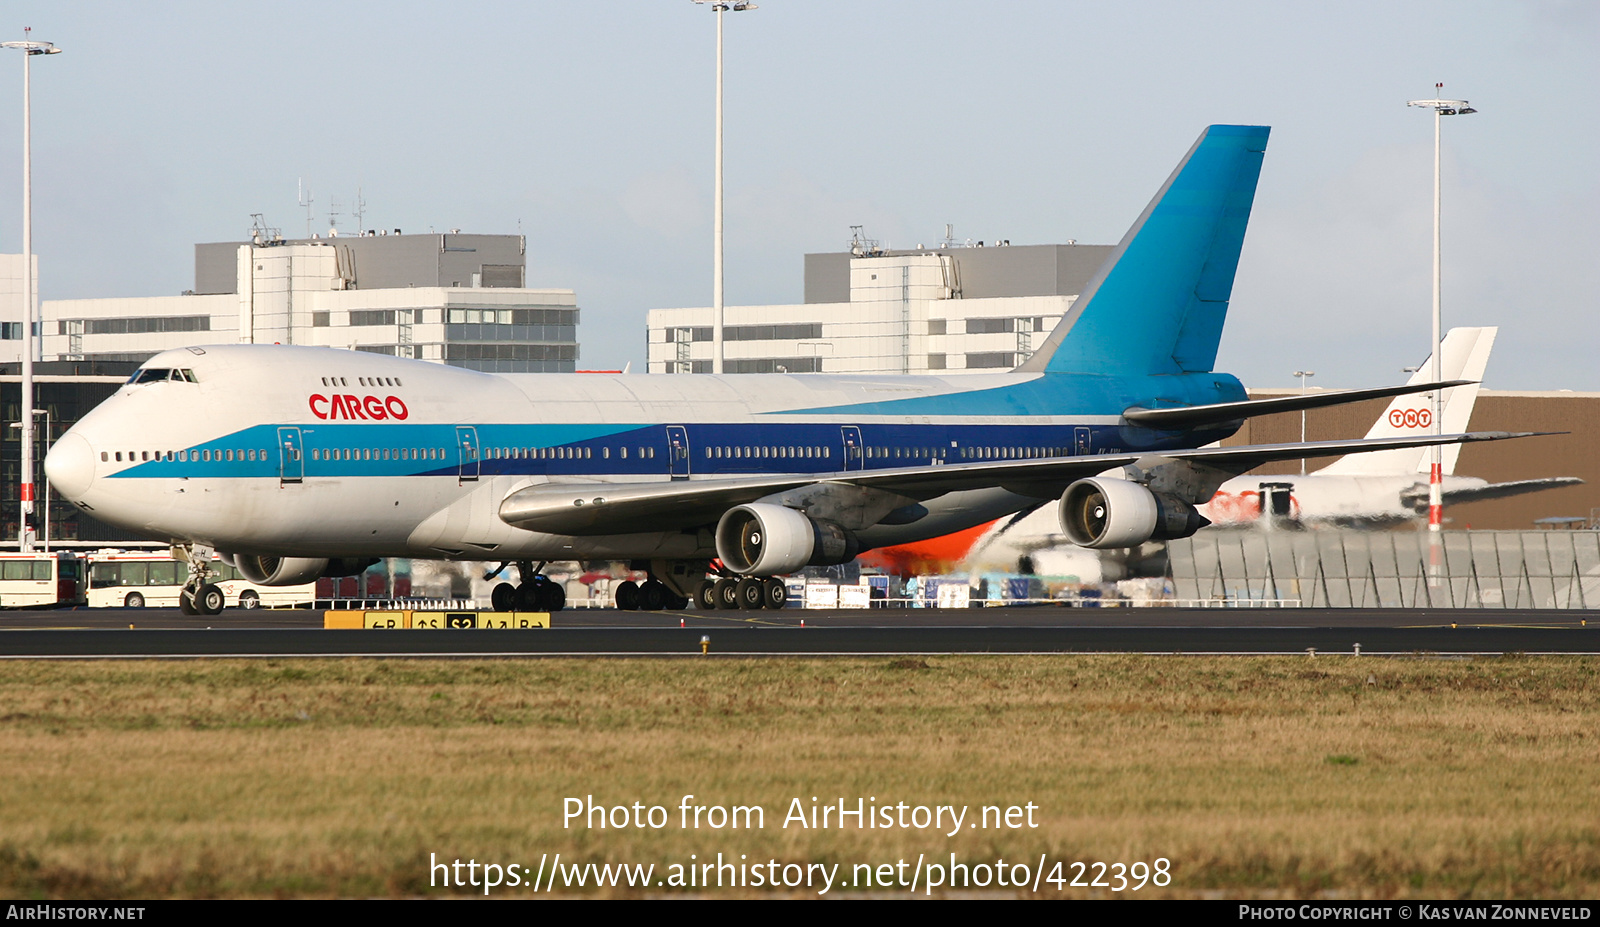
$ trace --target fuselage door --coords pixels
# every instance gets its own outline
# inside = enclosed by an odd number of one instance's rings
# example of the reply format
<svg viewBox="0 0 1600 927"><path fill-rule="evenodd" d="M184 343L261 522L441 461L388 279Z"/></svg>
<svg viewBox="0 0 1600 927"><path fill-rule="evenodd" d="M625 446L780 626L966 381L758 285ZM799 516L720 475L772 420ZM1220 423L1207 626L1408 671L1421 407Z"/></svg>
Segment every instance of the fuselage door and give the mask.
<svg viewBox="0 0 1600 927"><path fill-rule="evenodd" d="M1075 447L1074 454L1078 456L1083 456L1091 454L1091 432L1090 428L1081 426L1074 429L1075 439Z"/></svg>
<svg viewBox="0 0 1600 927"><path fill-rule="evenodd" d="M293 426L283 426L278 428L278 445L280 468L280 484L301 483L304 476L304 460L301 429Z"/></svg>
<svg viewBox="0 0 1600 927"><path fill-rule="evenodd" d="M460 482L473 481L478 479L480 467L480 453L476 429L472 426L456 426L456 440L458 456L458 477Z"/></svg>
<svg viewBox="0 0 1600 927"><path fill-rule="evenodd" d="M690 474L690 450L685 426L677 425L666 426L669 473L672 479L687 479Z"/></svg>
<svg viewBox="0 0 1600 927"><path fill-rule="evenodd" d="M843 451L844 456L842 470L862 470L864 465L864 455L861 431L859 426L847 425L841 426Z"/></svg>

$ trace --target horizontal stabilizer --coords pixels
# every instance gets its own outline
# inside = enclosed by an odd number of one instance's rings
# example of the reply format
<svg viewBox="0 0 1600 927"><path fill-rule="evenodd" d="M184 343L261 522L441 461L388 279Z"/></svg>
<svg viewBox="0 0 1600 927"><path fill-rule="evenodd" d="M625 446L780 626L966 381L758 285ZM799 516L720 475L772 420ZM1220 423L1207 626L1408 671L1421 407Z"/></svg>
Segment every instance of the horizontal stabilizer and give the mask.
<svg viewBox="0 0 1600 927"><path fill-rule="evenodd" d="M1451 505L1504 498L1566 486L1583 484L1584 480L1574 477L1558 477L1513 481L1445 490L1442 494L1443 504ZM1427 511L1428 503L1428 485L1420 483L1415 487L1402 493L1401 502L1421 513Z"/></svg>
<svg viewBox="0 0 1600 927"><path fill-rule="evenodd" d="M1366 389L1322 392L1244 401L1161 409L1133 408L1124 411L1123 418L1130 423L1159 430L1179 430L1240 420L1257 416L1333 406L1378 398L1384 398L1464 385L1473 381L1452 380L1438 382Z"/></svg>

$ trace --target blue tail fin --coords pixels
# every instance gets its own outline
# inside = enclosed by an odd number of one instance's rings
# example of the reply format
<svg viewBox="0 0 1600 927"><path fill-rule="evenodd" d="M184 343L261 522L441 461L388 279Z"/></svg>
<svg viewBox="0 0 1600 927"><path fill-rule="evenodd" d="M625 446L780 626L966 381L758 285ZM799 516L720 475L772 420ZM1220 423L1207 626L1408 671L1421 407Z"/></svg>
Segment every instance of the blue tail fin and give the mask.
<svg viewBox="0 0 1600 927"><path fill-rule="evenodd" d="M1170 374L1212 371L1270 128L1247 126L1212 126L1206 129L1043 345L1018 371L1108 374Z"/></svg>

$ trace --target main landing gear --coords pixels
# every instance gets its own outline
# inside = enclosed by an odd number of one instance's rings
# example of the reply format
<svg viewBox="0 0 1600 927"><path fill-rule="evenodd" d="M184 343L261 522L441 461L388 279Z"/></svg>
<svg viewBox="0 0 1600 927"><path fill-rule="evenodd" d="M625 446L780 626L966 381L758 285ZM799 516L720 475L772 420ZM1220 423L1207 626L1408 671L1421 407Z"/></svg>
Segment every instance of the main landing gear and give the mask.
<svg viewBox="0 0 1600 927"><path fill-rule="evenodd" d="M708 610L723 609L752 610L765 608L778 609L785 607L787 599L787 587L781 578L762 578L746 576L708 579L696 590L695 601L699 608Z"/></svg>
<svg viewBox="0 0 1600 927"><path fill-rule="evenodd" d="M611 595L618 610L676 610L692 606L704 610L747 610L785 607L788 589L782 579L736 575L729 572L719 564L705 560L657 560L635 561L629 565L635 569L648 569L649 579L642 583L627 581L617 584Z"/></svg>
<svg viewBox="0 0 1600 927"><path fill-rule="evenodd" d="M658 579L651 578L641 584L630 580L618 584L613 590L613 600L619 610L639 610L654 611L666 609L676 610L688 607L689 598L678 594Z"/></svg>
<svg viewBox="0 0 1600 927"><path fill-rule="evenodd" d="M536 569L530 561L516 561L520 582L517 586L505 581L495 586L491 594L491 602L495 611L515 611L556 612L564 608L566 598L564 589L541 573L547 562L541 562ZM485 576L486 581L500 574L511 563L507 562Z"/></svg>
<svg viewBox="0 0 1600 927"><path fill-rule="evenodd" d="M210 547L191 544L184 544L171 547L173 558L188 562L188 579L179 592L179 605L181 613L187 615L218 615L224 610L226 596L218 586L208 581L214 575L210 564L213 551Z"/></svg>

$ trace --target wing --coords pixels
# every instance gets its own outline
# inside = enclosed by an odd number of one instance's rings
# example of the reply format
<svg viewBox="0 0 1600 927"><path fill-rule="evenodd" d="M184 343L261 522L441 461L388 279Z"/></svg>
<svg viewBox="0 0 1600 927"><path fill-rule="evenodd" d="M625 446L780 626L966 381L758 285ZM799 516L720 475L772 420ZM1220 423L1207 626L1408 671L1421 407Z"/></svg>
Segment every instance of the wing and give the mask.
<svg viewBox="0 0 1600 927"><path fill-rule="evenodd" d="M822 480L810 474L627 483L550 483L525 488L509 494L500 506L500 518L515 527L549 533L586 536L697 528L714 524L730 507L796 492L825 491L845 497L856 509L860 526L893 521L897 511L951 492L998 487L1043 500L1059 495L1073 482L1111 469L1152 461L1187 461L1227 478L1268 462L1441 443L1457 444L1527 436L1534 433L1478 432L1441 436L1422 436L1231 447L1216 447L1141 453L962 463L947 463L863 472L837 472Z"/></svg>

